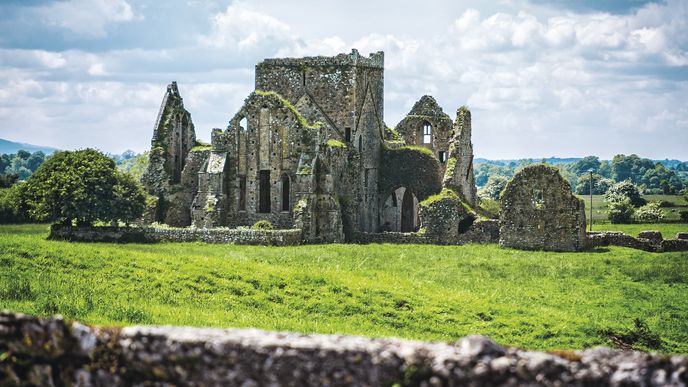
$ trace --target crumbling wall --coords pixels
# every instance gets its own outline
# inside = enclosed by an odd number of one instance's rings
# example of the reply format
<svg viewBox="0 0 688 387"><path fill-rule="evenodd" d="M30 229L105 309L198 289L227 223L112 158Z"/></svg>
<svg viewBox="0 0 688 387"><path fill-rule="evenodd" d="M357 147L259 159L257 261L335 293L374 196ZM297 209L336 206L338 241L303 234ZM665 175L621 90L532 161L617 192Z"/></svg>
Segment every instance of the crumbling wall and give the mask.
<svg viewBox="0 0 688 387"><path fill-rule="evenodd" d="M449 189L445 188L439 194L432 196L420 203L420 211L421 227L429 241L438 244L457 244L459 235L468 231L474 222L477 216L467 204L462 199L459 194Z"/></svg>
<svg viewBox="0 0 688 387"><path fill-rule="evenodd" d="M473 167L473 148L471 140L472 133L471 122L471 112L464 106L457 109L457 114L453 129L453 134L449 144L449 154L443 181L443 187L450 188L461 194L464 199L473 208L477 207L477 187L476 189Z"/></svg>
<svg viewBox="0 0 688 387"><path fill-rule="evenodd" d="M453 126L451 118L445 113L432 96L424 95L420 100L415 103L407 115L396 125L395 130L406 144L424 147L432 151L440 162L441 175L444 175L446 164L449 154L449 142L452 136ZM429 142L424 142L424 131L427 124L431 133Z"/></svg>
<svg viewBox="0 0 688 387"><path fill-rule="evenodd" d="M158 198L155 220L164 223L168 218L177 225L188 225L189 213L179 213L179 208L169 205L174 201L171 195L187 188L182 184L183 172L187 164L190 150L197 145L194 126L190 114L185 108L176 83L172 82L167 88L161 104L154 128L149 159L149 164L142 178L143 183L148 193ZM190 201L184 199L184 204L190 205ZM177 222L180 218L183 222Z"/></svg>
<svg viewBox="0 0 688 387"><path fill-rule="evenodd" d="M216 329L169 327L94 328L77 323L66 322L60 318L37 318L25 315L3 312L0 316L0 378L5 385L70 385L93 386L148 385L221 385L348 386L352 385L457 386L517 385L572 386L608 385L615 386L682 385L688 384L688 358L600 348L552 354L502 347L482 336L468 336L453 344L421 342L397 339L372 339L363 337L269 332L251 329Z"/></svg>
<svg viewBox="0 0 688 387"><path fill-rule="evenodd" d="M585 232L586 223L584 202L573 195L568 182L561 176L556 168L545 165L531 165L518 172L506 186L500 198L500 246L521 249L555 251L577 251L585 248L586 237Z"/></svg>

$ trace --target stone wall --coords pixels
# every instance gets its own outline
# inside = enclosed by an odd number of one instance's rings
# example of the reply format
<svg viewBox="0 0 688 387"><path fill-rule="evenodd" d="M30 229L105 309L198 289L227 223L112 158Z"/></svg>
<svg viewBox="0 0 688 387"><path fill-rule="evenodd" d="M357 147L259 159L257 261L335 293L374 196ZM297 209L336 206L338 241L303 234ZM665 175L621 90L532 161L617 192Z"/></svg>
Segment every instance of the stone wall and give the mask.
<svg viewBox="0 0 688 387"><path fill-rule="evenodd" d="M129 242L146 243L169 242L187 242L200 241L208 243L229 243L243 245L265 245L284 246L297 245L301 243L301 229L274 230L229 229L151 228L144 228L134 227L128 228L106 227L80 227L53 225L48 239L84 242L114 242L125 243Z"/></svg>
<svg viewBox="0 0 688 387"><path fill-rule="evenodd" d="M532 165L525 168L516 174L503 191L500 200L500 245L517 249L557 251L577 251L585 248L585 222L584 203L572 194L568 183L561 176L556 168L545 165Z"/></svg>
<svg viewBox="0 0 688 387"><path fill-rule="evenodd" d="M351 242L363 244L379 243L402 244L436 244L435 239L428 236L428 232L424 230L420 232L408 232L410 233L398 232L367 233L355 232ZM473 222L467 231L459 234L453 239L447 241L442 244L456 244L460 245L473 243L480 244L498 243L499 239L499 222L496 220L484 220L480 219Z"/></svg>
<svg viewBox="0 0 688 387"><path fill-rule="evenodd" d="M69 385L92 386L149 385L227 385L240 386L277 385L293 386L350 385L450 386L525 385L560 386L617 386L686 385L688 381L688 358L599 348L568 352L546 353L501 347L483 336L468 336L455 343L430 343L397 339L372 339L363 337L269 332L252 329L215 329L172 327L95 328L57 318L37 318L25 315L0 312L0 378L4 385Z"/></svg>
<svg viewBox="0 0 688 387"><path fill-rule="evenodd" d="M604 232L591 232L587 233L587 243L589 247L610 246L612 245L632 248L652 252L661 252L688 251L688 239L681 239L677 237L676 239L664 239L660 233L655 231L652 232L648 231L641 232L638 238L630 236L622 232L610 231Z"/></svg>

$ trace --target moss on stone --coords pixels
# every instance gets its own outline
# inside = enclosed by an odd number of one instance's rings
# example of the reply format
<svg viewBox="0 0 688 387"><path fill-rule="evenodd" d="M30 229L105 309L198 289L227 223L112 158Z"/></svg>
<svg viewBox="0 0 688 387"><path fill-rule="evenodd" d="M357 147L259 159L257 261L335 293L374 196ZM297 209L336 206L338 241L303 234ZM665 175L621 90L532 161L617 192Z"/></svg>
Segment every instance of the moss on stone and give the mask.
<svg viewBox="0 0 688 387"><path fill-rule="evenodd" d="M291 111L295 116L302 127L308 129L317 129L322 127L323 123L319 121L313 123L309 123L303 115L285 98L277 92L271 91L256 90L255 93L261 96L269 96L277 98L281 104Z"/></svg>
<svg viewBox="0 0 688 387"><path fill-rule="evenodd" d="M329 139L326 144L327 144L327 146L334 148L347 148L346 144L338 140L334 139Z"/></svg>
<svg viewBox="0 0 688 387"><path fill-rule="evenodd" d="M444 199L460 200L459 195L454 191L448 188L443 188L440 192L436 194L431 196L419 203L420 206L428 207L434 203Z"/></svg>
<svg viewBox="0 0 688 387"><path fill-rule="evenodd" d="M273 226L271 222L267 220L260 220L256 222L251 226L252 231L253 230L261 230L265 231L269 230L273 230Z"/></svg>
<svg viewBox="0 0 688 387"><path fill-rule="evenodd" d="M436 159L437 159L436 155L429 149L424 147L411 145L407 145L399 149L400 150L406 150L418 152L423 154L428 155Z"/></svg>
<svg viewBox="0 0 688 387"><path fill-rule="evenodd" d="M212 150L212 145L208 144L203 144L201 145L196 145L189 151L193 152L197 152L206 151Z"/></svg>

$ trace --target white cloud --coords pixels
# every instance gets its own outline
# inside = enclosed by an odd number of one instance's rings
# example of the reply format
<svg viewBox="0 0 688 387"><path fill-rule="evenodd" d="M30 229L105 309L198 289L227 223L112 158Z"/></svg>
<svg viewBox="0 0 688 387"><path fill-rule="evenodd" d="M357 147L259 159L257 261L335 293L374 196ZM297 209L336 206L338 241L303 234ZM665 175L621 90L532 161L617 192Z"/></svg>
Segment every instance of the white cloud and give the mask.
<svg viewBox="0 0 688 387"><path fill-rule="evenodd" d="M684 76L688 60L688 2L669 0L665 3L649 4L629 14L555 12L545 13L520 1L511 9L470 9L463 9L441 25L428 25L424 35L389 31L386 26L399 21L380 19L380 30L367 31L352 38L322 27L325 21L315 26L289 24L282 19L261 10L273 10L259 1L248 3L236 2L207 18L207 33L191 38L191 46L151 50L138 48L101 52L0 49L0 115L5 123L0 137L11 131L27 136L22 139L45 138L57 146L107 144L106 150L143 149L149 144L152 123L167 81L177 80L200 136L207 139L210 127L223 127L253 87L253 65L264 57L333 55L356 48L364 55L381 50L385 52L385 118L389 126L395 125L422 94L432 94L451 116L457 107L467 103L473 111L475 149L479 156L508 158L553 155L570 156L594 153L607 157L617 152L636 153L651 157L686 155L680 144L688 143L688 79ZM88 29L104 35L109 24L138 18L130 7L119 8L115 13L92 22L95 27L69 28L81 17L61 18L63 27L87 36ZM91 13L98 15L104 4L129 4L113 1L89 3ZM78 3L74 0L60 3L62 11ZM315 17L302 10L303 18ZM307 37L301 32L312 27ZM660 144L649 150L646 144Z"/></svg>
<svg viewBox="0 0 688 387"><path fill-rule="evenodd" d="M294 40L291 35L291 27L274 17L257 11L239 2L237 2L227 7L225 11L214 15L211 19L211 30L209 34L199 37L200 44L208 46L239 51L255 50L262 48L267 48L273 51L285 44L292 45Z"/></svg>
<svg viewBox="0 0 688 387"><path fill-rule="evenodd" d="M125 0L67 0L48 4L35 9L35 15L46 24L63 28L81 36L94 38L106 36L106 28L109 24L142 20L142 16L136 14L129 3Z"/></svg>

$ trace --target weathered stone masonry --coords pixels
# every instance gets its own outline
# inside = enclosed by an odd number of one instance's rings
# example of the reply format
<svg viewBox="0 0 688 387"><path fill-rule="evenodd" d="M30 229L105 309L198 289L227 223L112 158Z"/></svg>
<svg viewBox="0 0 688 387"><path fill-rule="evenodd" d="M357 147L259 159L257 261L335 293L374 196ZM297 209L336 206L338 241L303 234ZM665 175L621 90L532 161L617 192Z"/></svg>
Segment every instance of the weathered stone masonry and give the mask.
<svg viewBox="0 0 688 387"><path fill-rule="evenodd" d="M364 57L354 50L349 54L326 57L267 59L256 65L255 90L231 119L226 129L213 129L211 146L195 145L195 133L175 83L168 87L155 128L149 168L143 181L149 192L159 198L155 220L175 226L192 226L204 228L249 226L260 220L268 220L278 228L300 228L305 242L337 242L352 240L354 233L377 233L383 231L417 231L423 223L419 211L421 201L442 190L442 178L450 165L455 172L445 181L470 206L477 206L472 169L472 146L470 142L470 115L464 107L454 124L431 96L424 96L397 127L403 139L392 139L384 121L384 54L380 52ZM389 166L398 154L405 163Z"/></svg>
<svg viewBox="0 0 688 387"><path fill-rule="evenodd" d="M487 386L492 385L527 386L651 386L688 384L688 358L681 356L669 356L598 348L554 354L504 348L481 336L467 336L454 344L430 343L396 339L372 339L363 337L269 332L252 329L215 329L172 327L95 328L54 318L41 319L25 315L0 312L0 380L5 385L68 385L91 386L148 385L216 385L249 386L264 385L309 386L397 385L410 386Z"/></svg>

